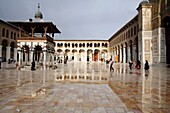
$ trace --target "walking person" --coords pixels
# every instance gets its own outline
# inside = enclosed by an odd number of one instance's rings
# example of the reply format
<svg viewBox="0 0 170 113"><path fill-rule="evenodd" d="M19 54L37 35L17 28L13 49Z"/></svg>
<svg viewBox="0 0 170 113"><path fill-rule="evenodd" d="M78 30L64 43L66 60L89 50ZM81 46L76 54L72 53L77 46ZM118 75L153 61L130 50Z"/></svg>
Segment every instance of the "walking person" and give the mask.
<svg viewBox="0 0 170 113"><path fill-rule="evenodd" d="M113 70L114 72L113 63L115 61L111 61L110 66L110 71Z"/></svg>

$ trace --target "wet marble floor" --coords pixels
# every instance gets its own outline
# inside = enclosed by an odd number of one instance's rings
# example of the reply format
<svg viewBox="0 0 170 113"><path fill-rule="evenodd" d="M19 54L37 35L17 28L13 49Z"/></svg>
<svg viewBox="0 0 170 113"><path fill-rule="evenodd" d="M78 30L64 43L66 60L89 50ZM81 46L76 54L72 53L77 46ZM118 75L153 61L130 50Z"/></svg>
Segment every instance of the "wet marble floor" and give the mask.
<svg viewBox="0 0 170 113"><path fill-rule="evenodd" d="M170 113L170 69L163 66L151 66L150 70L146 72L143 69L139 70L134 69L130 70L126 64L114 64L114 71L109 71L109 65L102 63L81 63L79 62L75 63L71 62L66 64L57 64L57 69L45 69L39 68L34 71L30 71L28 67L20 70L7 66L10 68L4 68L0 69L0 113L15 113L19 112L26 113L48 113L46 112L55 113Z"/></svg>

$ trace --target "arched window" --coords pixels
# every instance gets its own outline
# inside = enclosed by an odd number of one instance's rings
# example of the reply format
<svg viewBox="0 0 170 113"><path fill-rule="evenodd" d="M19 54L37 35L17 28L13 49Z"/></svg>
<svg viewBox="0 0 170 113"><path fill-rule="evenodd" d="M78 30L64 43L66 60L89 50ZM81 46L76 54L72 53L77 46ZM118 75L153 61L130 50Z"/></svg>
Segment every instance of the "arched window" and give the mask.
<svg viewBox="0 0 170 113"><path fill-rule="evenodd" d="M2 31L2 36L5 37L5 28L3 28Z"/></svg>
<svg viewBox="0 0 170 113"><path fill-rule="evenodd" d="M13 32L11 32L11 39L13 39Z"/></svg>
<svg viewBox="0 0 170 113"><path fill-rule="evenodd" d="M6 30L6 36L8 39L9 35L9 30Z"/></svg>
<svg viewBox="0 0 170 113"><path fill-rule="evenodd" d="M92 43L90 43L90 47L92 47Z"/></svg>
<svg viewBox="0 0 170 113"><path fill-rule="evenodd" d="M65 47L67 47L67 43L65 43Z"/></svg>
<svg viewBox="0 0 170 113"><path fill-rule="evenodd" d="M100 43L98 43L98 47L100 47Z"/></svg>
<svg viewBox="0 0 170 113"><path fill-rule="evenodd" d="M14 40L16 40L16 33L14 33Z"/></svg>

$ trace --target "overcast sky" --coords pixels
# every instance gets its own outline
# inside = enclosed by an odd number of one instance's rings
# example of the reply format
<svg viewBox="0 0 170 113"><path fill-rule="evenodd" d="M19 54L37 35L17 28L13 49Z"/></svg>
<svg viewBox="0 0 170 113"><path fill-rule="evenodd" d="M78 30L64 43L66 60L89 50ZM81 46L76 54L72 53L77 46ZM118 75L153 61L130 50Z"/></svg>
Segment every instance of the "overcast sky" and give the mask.
<svg viewBox="0 0 170 113"><path fill-rule="evenodd" d="M88 40L92 39L97 40L106 40L110 38L113 34L129 21L138 13L136 9L142 0L0 0L0 18L6 21L19 21L24 21L29 19L30 18L34 18L34 15L37 10L37 6L39 2L40 4L40 11L42 12L44 21L52 21L57 27L61 32L61 34L57 35L55 35L55 39L67 40L68 39Z"/></svg>

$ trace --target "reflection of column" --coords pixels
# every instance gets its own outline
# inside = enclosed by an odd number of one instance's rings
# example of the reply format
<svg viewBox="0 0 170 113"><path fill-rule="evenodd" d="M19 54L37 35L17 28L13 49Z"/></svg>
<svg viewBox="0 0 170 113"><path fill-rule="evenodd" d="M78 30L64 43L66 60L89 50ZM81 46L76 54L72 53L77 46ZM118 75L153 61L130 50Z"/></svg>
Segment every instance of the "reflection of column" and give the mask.
<svg viewBox="0 0 170 113"><path fill-rule="evenodd" d="M10 59L10 51L11 47L7 46L9 47L6 47L6 52L7 50L6 55L6 60Z"/></svg>
<svg viewBox="0 0 170 113"><path fill-rule="evenodd" d="M0 57L2 57L2 45L0 45Z"/></svg>
<svg viewBox="0 0 170 113"><path fill-rule="evenodd" d="M27 65L28 61L28 53L25 52L25 62Z"/></svg>
<svg viewBox="0 0 170 113"><path fill-rule="evenodd" d="M20 74L18 70L17 73L17 86L20 86L21 82L20 78Z"/></svg>
<svg viewBox="0 0 170 113"><path fill-rule="evenodd" d="M17 61L17 48L14 48L14 60Z"/></svg>
<svg viewBox="0 0 170 113"><path fill-rule="evenodd" d="M123 51L123 63L126 63L126 55L127 57L126 52L126 48L124 46Z"/></svg>
<svg viewBox="0 0 170 113"><path fill-rule="evenodd" d="M45 86L46 76L46 71L43 71L43 86Z"/></svg>

